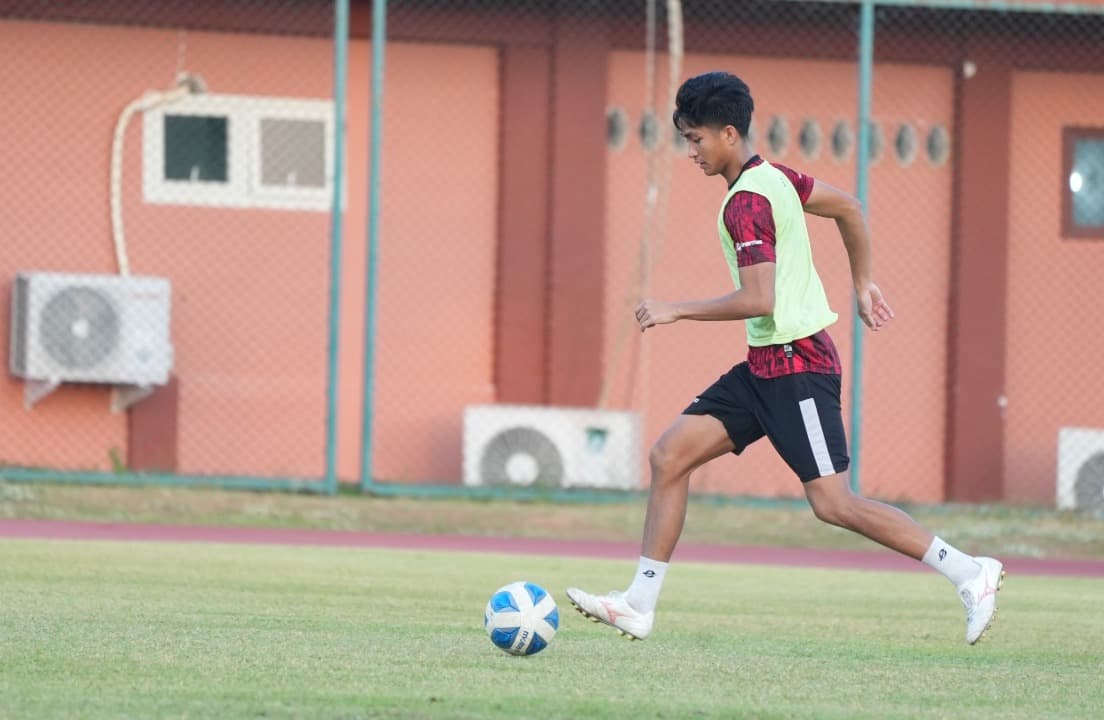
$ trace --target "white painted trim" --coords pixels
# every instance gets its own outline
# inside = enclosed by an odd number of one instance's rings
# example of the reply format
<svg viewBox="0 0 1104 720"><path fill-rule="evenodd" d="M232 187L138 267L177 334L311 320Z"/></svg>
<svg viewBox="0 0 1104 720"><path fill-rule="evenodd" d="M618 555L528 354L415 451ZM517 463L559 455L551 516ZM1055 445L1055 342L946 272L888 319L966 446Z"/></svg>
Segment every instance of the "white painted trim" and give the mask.
<svg viewBox="0 0 1104 720"><path fill-rule="evenodd" d="M334 162L334 124L333 103L327 100L204 94L187 96L177 101L146 110L143 115L143 201L153 204L329 211L332 205ZM325 124L325 183L323 188L265 186L261 184L260 124L263 118L319 120ZM164 119L166 115L218 115L227 117L227 182L195 181L169 181L164 178Z"/></svg>

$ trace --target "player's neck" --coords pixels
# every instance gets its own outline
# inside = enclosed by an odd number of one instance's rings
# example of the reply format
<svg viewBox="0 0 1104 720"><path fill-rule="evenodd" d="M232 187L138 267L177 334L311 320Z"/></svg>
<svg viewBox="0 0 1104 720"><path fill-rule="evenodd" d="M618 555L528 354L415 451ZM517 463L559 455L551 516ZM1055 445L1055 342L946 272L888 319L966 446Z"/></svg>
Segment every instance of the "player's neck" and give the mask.
<svg viewBox="0 0 1104 720"><path fill-rule="evenodd" d="M730 158L722 174L725 179L728 186L732 185L740 175L745 165L754 155L749 143L745 140L733 148Z"/></svg>

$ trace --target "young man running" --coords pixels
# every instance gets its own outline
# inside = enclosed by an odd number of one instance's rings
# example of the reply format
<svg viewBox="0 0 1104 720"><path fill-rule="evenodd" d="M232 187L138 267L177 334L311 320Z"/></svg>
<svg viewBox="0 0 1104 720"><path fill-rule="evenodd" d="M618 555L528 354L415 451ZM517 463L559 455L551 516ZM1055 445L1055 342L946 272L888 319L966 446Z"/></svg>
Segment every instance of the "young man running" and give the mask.
<svg viewBox="0 0 1104 720"><path fill-rule="evenodd" d="M745 320L749 355L699 395L659 439L650 452L651 483L638 570L627 591L596 595L571 587L567 597L582 614L614 627L633 640L649 636L662 583L685 520L690 472L729 451L738 454L765 435L803 484L808 501L818 519L855 532L931 566L953 583L966 610L966 642L973 645L991 625L1004 572L998 559L968 556L926 530L900 509L852 493L845 475L849 462L841 410L841 370L839 356L826 328L836 321L814 266L804 212L835 219L848 255L860 318L876 332L894 317L872 276L870 241L861 206L854 197L809 176L766 162L751 152L747 136L754 104L747 84L729 73L713 72L690 78L679 89L673 121L688 143L688 155L708 176L721 175L729 188L718 219L719 234L736 291L714 299L674 302L646 299L634 311L641 330L682 320L716 321Z"/></svg>

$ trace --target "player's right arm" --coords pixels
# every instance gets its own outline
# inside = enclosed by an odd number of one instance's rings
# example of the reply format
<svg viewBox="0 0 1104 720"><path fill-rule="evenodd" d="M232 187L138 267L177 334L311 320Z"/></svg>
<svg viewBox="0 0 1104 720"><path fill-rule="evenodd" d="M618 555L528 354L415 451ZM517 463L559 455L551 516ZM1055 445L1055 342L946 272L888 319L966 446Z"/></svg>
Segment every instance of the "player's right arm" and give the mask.
<svg viewBox="0 0 1104 720"><path fill-rule="evenodd" d="M739 268L740 289L722 296L704 300L675 302L668 302L652 299L645 299L635 309L635 315L642 332L648 328L657 325L671 323L681 320L716 321L745 320L749 318L768 315L773 312L775 299L775 262L764 262Z"/></svg>

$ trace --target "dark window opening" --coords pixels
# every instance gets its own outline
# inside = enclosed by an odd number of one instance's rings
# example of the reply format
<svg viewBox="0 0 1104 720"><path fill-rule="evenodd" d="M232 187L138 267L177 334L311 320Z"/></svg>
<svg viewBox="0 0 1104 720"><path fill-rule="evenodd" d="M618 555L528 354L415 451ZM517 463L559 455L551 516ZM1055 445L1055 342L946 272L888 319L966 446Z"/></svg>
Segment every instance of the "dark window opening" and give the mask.
<svg viewBox="0 0 1104 720"><path fill-rule="evenodd" d="M164 120L164 176L166 180L228 182L228 118L215 116L199 116L165 115Z"/></svg>

